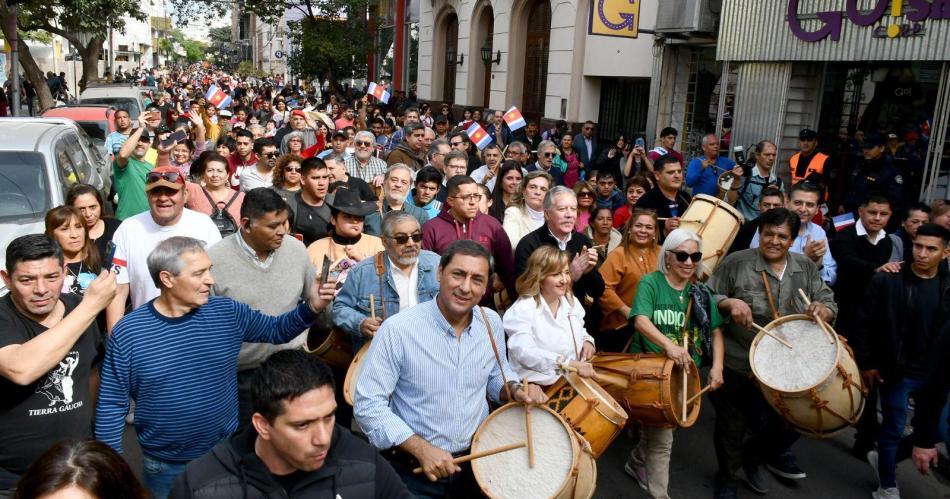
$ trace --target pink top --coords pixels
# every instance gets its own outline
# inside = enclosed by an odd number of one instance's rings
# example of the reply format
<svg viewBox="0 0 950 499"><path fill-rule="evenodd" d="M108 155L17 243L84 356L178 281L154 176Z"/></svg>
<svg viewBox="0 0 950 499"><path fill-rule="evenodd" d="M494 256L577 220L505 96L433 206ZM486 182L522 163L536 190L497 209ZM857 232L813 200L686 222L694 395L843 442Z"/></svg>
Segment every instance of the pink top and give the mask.
<svg viewBox="0 0 950 499"><path fill-rule="evenodd" d="M185 184L188 197L185 206L190 209L210 216L213 211L211 204L205 194L201 185L189 182ZM241 217L240 211L244 196L243 192L229 191L229 195L236 195L237 197L228 208L228 212L233 218L236 224L240 224ZM229 196L224 203L219 203L218 207L223 208L226 203L232 199Z"/></svg>
<svg viewBox="0 0 950 499"><path fill-rule="evenodd" d="M591 212L589 210L588 212L578 213L577 216L575 226L575 231L580 232L584 232L589 224Z"/></svg>

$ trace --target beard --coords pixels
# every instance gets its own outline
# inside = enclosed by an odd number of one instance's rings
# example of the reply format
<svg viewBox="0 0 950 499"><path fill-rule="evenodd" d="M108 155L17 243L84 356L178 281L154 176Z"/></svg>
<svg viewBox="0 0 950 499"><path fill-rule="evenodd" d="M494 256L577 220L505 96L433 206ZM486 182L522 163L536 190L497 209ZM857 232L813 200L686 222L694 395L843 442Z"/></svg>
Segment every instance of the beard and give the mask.
<svg viewBox="0 0 950 499"><path fill-rule="evenodd" d="M418 259L420 252L416 250L413 254L409 255L400 254L394 258L396 263L402 266L408 266L415 265Z"/></svg>

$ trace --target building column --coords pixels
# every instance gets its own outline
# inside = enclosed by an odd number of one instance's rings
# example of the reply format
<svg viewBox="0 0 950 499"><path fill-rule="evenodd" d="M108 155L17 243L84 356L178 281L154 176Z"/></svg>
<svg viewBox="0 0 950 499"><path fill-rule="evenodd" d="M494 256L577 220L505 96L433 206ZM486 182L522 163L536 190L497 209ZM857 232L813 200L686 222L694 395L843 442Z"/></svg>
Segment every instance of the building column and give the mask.
<svg viewBox="0 0 950 499"><path fill-rule="evenodd" d="M405 90L404 76L406 63L405 50L405 32L406 4L405 0L396 0L395 11L394 40L394 59L392 79L393 86L393 91Z"/></svg>

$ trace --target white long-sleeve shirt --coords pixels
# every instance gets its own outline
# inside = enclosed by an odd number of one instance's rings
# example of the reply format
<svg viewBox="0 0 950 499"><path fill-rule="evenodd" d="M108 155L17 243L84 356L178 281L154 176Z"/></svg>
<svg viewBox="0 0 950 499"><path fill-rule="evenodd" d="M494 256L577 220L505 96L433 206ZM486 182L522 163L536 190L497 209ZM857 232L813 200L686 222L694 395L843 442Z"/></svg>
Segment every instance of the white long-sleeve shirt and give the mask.
<svg viewBox="0 0 950 499"><path fill-rule="evenodd" d="M541 299L540 303L533 297L521 297L506 311L503 321L508 340L509 362L512 368L522 380L543 385L553 385L560 376L557 372L558 364L571 360L576 360L585 341L594 344L594 339L589 335L584 327L584 310L579 300L575 298L572 305L565 296L560 299L557 315L553 315L549 306Z"/></svg>

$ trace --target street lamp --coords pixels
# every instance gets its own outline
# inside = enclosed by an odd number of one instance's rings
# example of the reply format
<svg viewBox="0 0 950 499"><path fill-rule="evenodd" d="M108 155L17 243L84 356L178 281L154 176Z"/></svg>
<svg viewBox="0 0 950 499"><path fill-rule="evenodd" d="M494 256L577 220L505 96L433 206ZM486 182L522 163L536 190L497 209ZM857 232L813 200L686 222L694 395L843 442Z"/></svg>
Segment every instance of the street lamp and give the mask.
<svg viewBox="0 0 950 499"><path fill-rule="evenodd" d="M460 66L463 65L464 58L464 54L458 54L458 60L456 60L456 53L455 49L450 47L446 52L446 61L449 66L457 64Z"/></svg>
<svg viewBox="0 0 950 499"><path fill-rule="evenodd" d="M496 57L492 60L491 47L487 38L485 44L480 48L481 58L485 65L489 65L494 62L496 65L500 65L501 57L500 49L497 53Z"/></svg>

